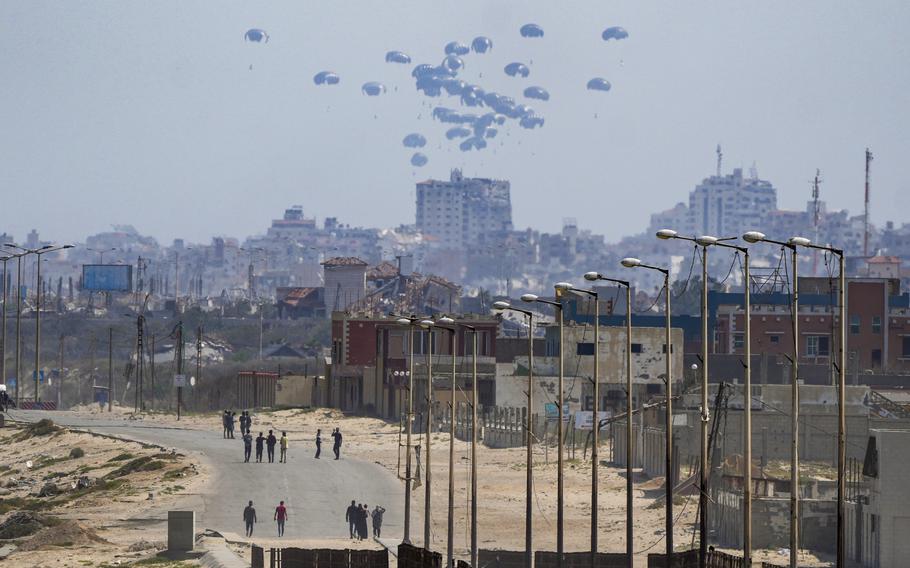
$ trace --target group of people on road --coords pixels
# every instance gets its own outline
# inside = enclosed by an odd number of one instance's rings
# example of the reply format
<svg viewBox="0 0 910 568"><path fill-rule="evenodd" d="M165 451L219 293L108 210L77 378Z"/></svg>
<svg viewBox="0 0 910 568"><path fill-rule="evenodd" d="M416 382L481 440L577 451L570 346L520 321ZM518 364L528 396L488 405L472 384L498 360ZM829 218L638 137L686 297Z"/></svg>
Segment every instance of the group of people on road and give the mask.
<svg viewBox="0 0 910 568"><path fill-rule="evenodd" d="M372 518L372 531L373 537L377 538L381 537L381 529L383 517L385 509L378 505L370 512L368 505L356 503L356 500L352 500L350 506L346 509L345 518L349 525L350 538L353 539L363 540L369 538L367 523L368 518Z"/></svg>
<svg viewBox="0 0 910 568"><path fill-rule="evenodd" d="M243 518L246 530L245 535L250 538L253 535L254 525L258 521L255 509L251 499L243 512ZM284 535L285 524L289 518L287 508L284 503L284 501L280 501L278 506L276 507L273 519L277 523L278 535L280 537Z"/></svg>
<svg viewBox="0 0 910 568"><path fill-rule="evenodd" d="M286 432L282 432L280 438L276 437L273 430L269 430L267 438L261 431L255 441L255 459L257 463L261 463L263 459L263 450L267 450L267 458L269 463L274 463L276 445L278 445L280 450L279 463L287 463L287 452L289 445L289 440ZM251 457L254 441L251 433L247 430L243 435L242 439L244 444L244 462L248 463Z"/></svg>
<svg viewBox="0 0 910 568"><path fill-rule="evenodd" d="M335 460L340 460L340 453L343 437L340 431L340 428L334 428L331 434L333 441L333 452L335 456ZM316 448L315 459L320 459L321 452L322 438L321 429L317 429L316 438L315 437Z"/></svg>
<svg viewBox="0 0 910 568"><path fill-rule="evenodd" d="M227 439L231 439L235 438L234 434L235 424L238 420L235 411L225 410L222 415L223 427L223 437ZM252 418L248 411L242 411L239 420L241 435L243 436L250 433L252 422Z"/></svg>

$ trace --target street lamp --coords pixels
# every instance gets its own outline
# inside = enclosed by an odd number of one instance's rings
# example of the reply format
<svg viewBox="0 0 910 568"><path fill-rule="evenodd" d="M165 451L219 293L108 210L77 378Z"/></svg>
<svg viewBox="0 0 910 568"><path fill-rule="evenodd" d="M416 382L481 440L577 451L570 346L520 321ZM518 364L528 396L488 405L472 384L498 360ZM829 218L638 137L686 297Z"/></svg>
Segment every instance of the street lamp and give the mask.
<svg viewBox="0 0 910 568"><path fill-rule="evenodd" d="M765 234L757 231L746 232L742 237L746 242L753 244L764 242L790 249L792 257L792 314L791 314L793 339L792 344L793 355L791 373L791 447L790 534L790 550L789 565L793 568L797 568L799 537L799 453L798 449L799 411L799 388L798 377L799 342L798 263L797 246L810 246L810 240L802 237L792 237L785 242L768 239Z"/></svg>
<svg viewBox="0 0 910 568"><path fill-rule="evenodd" d="M631 286L629 281L607 277L595 271L584 273L584 278L589 281L608 281L624 286L626 290L626 342L627 404L627 532L627 561L632 567L634 554L631 529L633 522L632 494L633 488L632 463L632 370L631 359L632 309ZM597 454L600 423L598 412L599 402L597 354L597 339L599 335L599 304L596 293L587 290L586 293L595 295L595 377L594 394L595 398L594 417L594 440L592 448L592 456L594 463L592 467L592 565L596 566L597 535L597 485L598 481ZM669 352L667 368L668 408L669 414ZM668 545L672 551L672 532L668 532ZM670 492L672 492L668 465L667 484ZM669 319L667 342L669 346ZM672 521L668 521L668 527L672 527ZM672 509L669 516L672 517Z"/></svg>
<svg viewBox="0 0 910 568"><path fill-rule="evenodd" d="M567 290L586 295L594 299L594 343L593 396L593 417L592 426L593 434L592 457L591 504L591 556L592 568L596 568L597 564L598 540L598 450L600 429L599 424L599 382L600 378L598 345L599 341L599 299L597 291L571 287ZM586 273L585 278L590 280Z"/></svg>
<svg viewBox="0 0 910 568"><path fill-rule="evenodd" d="M433 328L436 324L432 319L421 319L418 323L427 333L427 351L426 355L427 373L426 402L425 431L426 442L425 455L425 489L424 528L424 548L430 550L431 540L431 443L433 405L432 382L432 372Z"/></svg>
<svg viewBox="0 0 910 568"><path fill-rule="evenodd" d="M21 272L22 258L31 252L14 244L3 244L4 247L20 249L25 252L10 254L8 258L17 258L17 264L16 308L16 341L15 364L16 370L15 397L16 405L19 406L19 397L21 378L21 280Z"/></svg>
<svg viewBox="0 0 910 568"><path fill-rule="evenodd" d="M114 248L97 249L89 248L84 249L91 252L95 252L99 254L99 264L104 264L103 259L104 254L110 252L116 251L120 249Z"/></svg>
<svg viewBox="0 0 910 568"><path fill-rule="evenodd" d="M0 380L5 386L7 377L6 374L6 358L7 336L7 321L8 283L7 262L15 257L13 255L0 257L3 264L2 303L2 332L0 332L0 362Z"/></svg>
<svg viewBox="0 0 910 568"><path fill-rule="evenodd" d="M679 235L677 231L669 229L663 229L656 232L657 239L666 240L676 239L689 241L694 243L702 248L702 286L701 309L702 344L702 358L703 362L701 392L701 419L700 442L701 450L700 475L699 524L700 529L699 556L699 566L703 568L706 564L708 532L708 514L707 516L709 471L708 424L710 418L708 408L709 360L708 305L707 299L708 293L708 247L717 244L722 241L731 240L736 237L720 239L709 235L694 237L687 237Z"/></svg>
<svg viewBox="0 0 910 568"><path fill-rule="evenodd" d="M408 404L406 416L406 462L404 508L404 526L403 543L410 544L410 508L412 476L411 471L412 429L413 407L414 355L414 328L422 318L411 317L399 317L396 321L399 325L408 326L409 330L409 355L408 362L409 366L408 377Z"/></svg>
<svg viewBox="0 0 910 568"><path fill-rule="evenodd" d="M798 239L790 239L794 245L829 252L838 257L839 271L838 299L840 324L839 331L838 361L836 365L838 369L838 410L837 473L837 534L836 567L842 568L846 565L844 508L845 502L846 430L845 403L846 371L846 299L846 283L844 257L844 251L837 248L810 243L807 239Z"/></svg>
<svg viewBox="0 0 910 568"><path fill-rule="evenodd" d="M493 308L500 311L513 311L525 315L528 319L528 369L527 404L526 445L527 449L526 462L526 515L525 538L525 567L533 568L534 555L533 550L533 511L532 504L533 482L533 382L533 311L511 306L508 302L498 301L493 303ZM478 566L476 559L472 557L472 566Z"/></svg>
<svg viewBox="0 0 910 568"><path fill-rule="evenodd" d="M571 289L572 285L566 282L559 282L554 285L556 301L547 300L532 294L525 294L521 296L521 300L528 303L540 303L553 306L557 314L559 344L558 401L558 414L557 435L558 439L557 480L557 567L562 568L564 559L564 441L563 437L564 397L564 364L563 331L564 326L563 305L561 300L564 293Z"/></svg>
<svg viewBox="0 0 910 568"><path fill-rule="evenodd" d="M450 433L449 448L448 483L447 537L447 568L455 568L454 559L454 466L455 412L456 370L457 329L455 320L448 316L444 316L435 320L432 324L439 329L451 332L451 344L452 370L450 385L451 395Z"/></svg>
<svg viewBox="0 0 910 568"><path fill-rule="evenodd" d="M26 249L10 243L4 246L15 248L23 251L22 257L28 254L35 254L38 258L36 274L36 302L35 309L36 319L35 352L35 372L34 376L35 394L35 403L40 402L39 382L40 372L40 321L41 299L41 255L65 249L73 248L73 245L64 245L60 246L46 245L37 249ZM17 376L17 390L20 378Z"/></svg>

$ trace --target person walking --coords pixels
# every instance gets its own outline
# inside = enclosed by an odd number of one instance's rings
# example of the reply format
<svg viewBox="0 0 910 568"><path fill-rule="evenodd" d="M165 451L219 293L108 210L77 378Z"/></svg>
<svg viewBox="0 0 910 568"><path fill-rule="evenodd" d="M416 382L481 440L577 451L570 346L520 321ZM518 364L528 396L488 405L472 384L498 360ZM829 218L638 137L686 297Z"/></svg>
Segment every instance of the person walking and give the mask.
<svg viewBox="0 0 910 568"><path fill-rule="evenodd" d="M376 505L375 509L373 510L371 515L372 519L372 523L373 533L374 538L381 538L381 529L383 517L385 510L382 506Z"/></svg>
<svg viewBox="0 0 910 568"><path fill-rule="evenodd" d="M288 519L288 513L283 501L280 501L279 505L276 508L275 512L274 519L277 523L278 531L278 536L281 537L284 535L285 524Z"/></svg>
<svg viewBox="0 0 910 568"><path fill-rule="evenodd" d="M246 529L246 536L250 538L253 534L254 523L258 522L257 521L256 512L253 506L253 502L254 501L250 500L247 507L243 510L243 519L245 523Z"/></svg>
<svg viewBox="0 0 910 568"><path fill-rule="evenodd" d="M244 444L244 462L248 463L250 459L252 448L253 439L251 434L248 432L242 435L242 439ZM257 453L261 456L261 447Z"/></svg>
<svg viewBox="0 0 910 568"><path fill-rule="evenodd" d="M335 460L340 459L340 450L342 443L342 435L339 428L335 428L332 433L333 441L333 451L335 455Z"/></svg>
<svg viewBox="0 0 910 568"><path fill-rule="evenodd" d="M246 419L246 426L247 432L251 432L252 422L252 418L249 411L245 411Z"/></svg>
<svg viewBox="0 0 910 568"><path fill-rule="evenodd" d="M280 444L280 463L287 463L287 453L289 441L286 432L283 431L279 442Z"/></svg>
<svg viewBox="0 0 910 568"><path fill-rule="evenodd" d="M242 411L240 416L239 419L239 423L241 436L243 436L246 432L246 412Z"/></svg>
<svg viewBox="0 0 910 568"><path fill-rule="evenodd" d="M357 513L357 508L355 500L352 500L350 506L346 509L345 518L349 525L349 530L350 538L354 540L355 533Z"/></svg>
<svg viewBox="0 0 910 568"><path fill-rule="evenodd" d="M369 510L367 504L363 504L359 511L358 520L358 531L361 540L366 540L369 536L369 532L367 526L367 519L369 515Z"/></svg>
<svg viewBox="0 0 910 568"><path fill-rule="evenodd" d="M234 439L234 433L236 417L236 412L231 412L228 419L228 436L230 439Z"/></svg>
<svg viewBox="0 0 910 568"><path fill-rule="evenodd" d="M255 441L256 455L256 460L259 464L262 462L263 452L263 447L265 439L261 431Z"/></svg>
<svg viewBox="0 0 910 568"><path fill-rule="evenodd" d="M229 418L229 414L228 410L224 410L222 415L223 429L223 438L228 438Z"/></svg>
<svg viewBox="0 0 910 568"><path fill-rule="evenodd" d="M321 435L321 429L317 429L316 438L315 443L316 441L316 450L315 459L320 459L321 449L321 442L322 444Z"/></svg>
<svg viewBox="0 0 910 568"><path fill-rule="evenodd" d="M266 440L268 459L269 463L274 463L275 447L277 440L272 430L269 430L269 434Z"/></svg>

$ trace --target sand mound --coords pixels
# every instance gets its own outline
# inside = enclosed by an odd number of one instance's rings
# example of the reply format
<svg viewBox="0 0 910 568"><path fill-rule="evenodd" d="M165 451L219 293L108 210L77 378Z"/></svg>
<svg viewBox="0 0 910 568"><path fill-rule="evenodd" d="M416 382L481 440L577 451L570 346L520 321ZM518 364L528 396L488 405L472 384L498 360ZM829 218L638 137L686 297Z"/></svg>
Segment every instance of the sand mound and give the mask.
<svg viewBox="0 0 910 568"><path fill-rule="evenodd" d="M70 520L64 520L55 526L43 528L35 533L33 537L19 547L19 551L39 550L54 546L61 547L70 547L88 545L94 543L108 543L92 530L84 527L76 521Z"/></svg>
<svg viewBox="0 0 910 568"><path fill-rule="evenodd" d="M13 512L3 523L0 523L0 539L13 539L28 536L33 534L48 526L54 524L52 520L48 518L32 512L24 511Z"/></svg>

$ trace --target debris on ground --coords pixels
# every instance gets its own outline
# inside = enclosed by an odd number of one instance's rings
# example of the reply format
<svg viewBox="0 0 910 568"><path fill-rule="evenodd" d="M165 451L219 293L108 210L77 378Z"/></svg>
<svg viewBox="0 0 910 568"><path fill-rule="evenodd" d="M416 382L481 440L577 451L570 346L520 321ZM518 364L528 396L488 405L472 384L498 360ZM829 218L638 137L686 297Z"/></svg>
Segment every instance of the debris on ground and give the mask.
<svg viewBox="0 0 910 568"><path fill-rule="evenodd" d="M0 539L11 539L20 538L34 534L43 529L52 526L56 524L56 520L36 513L25 511L18 511L13 513L2 523L0 523Z"/></svg>

